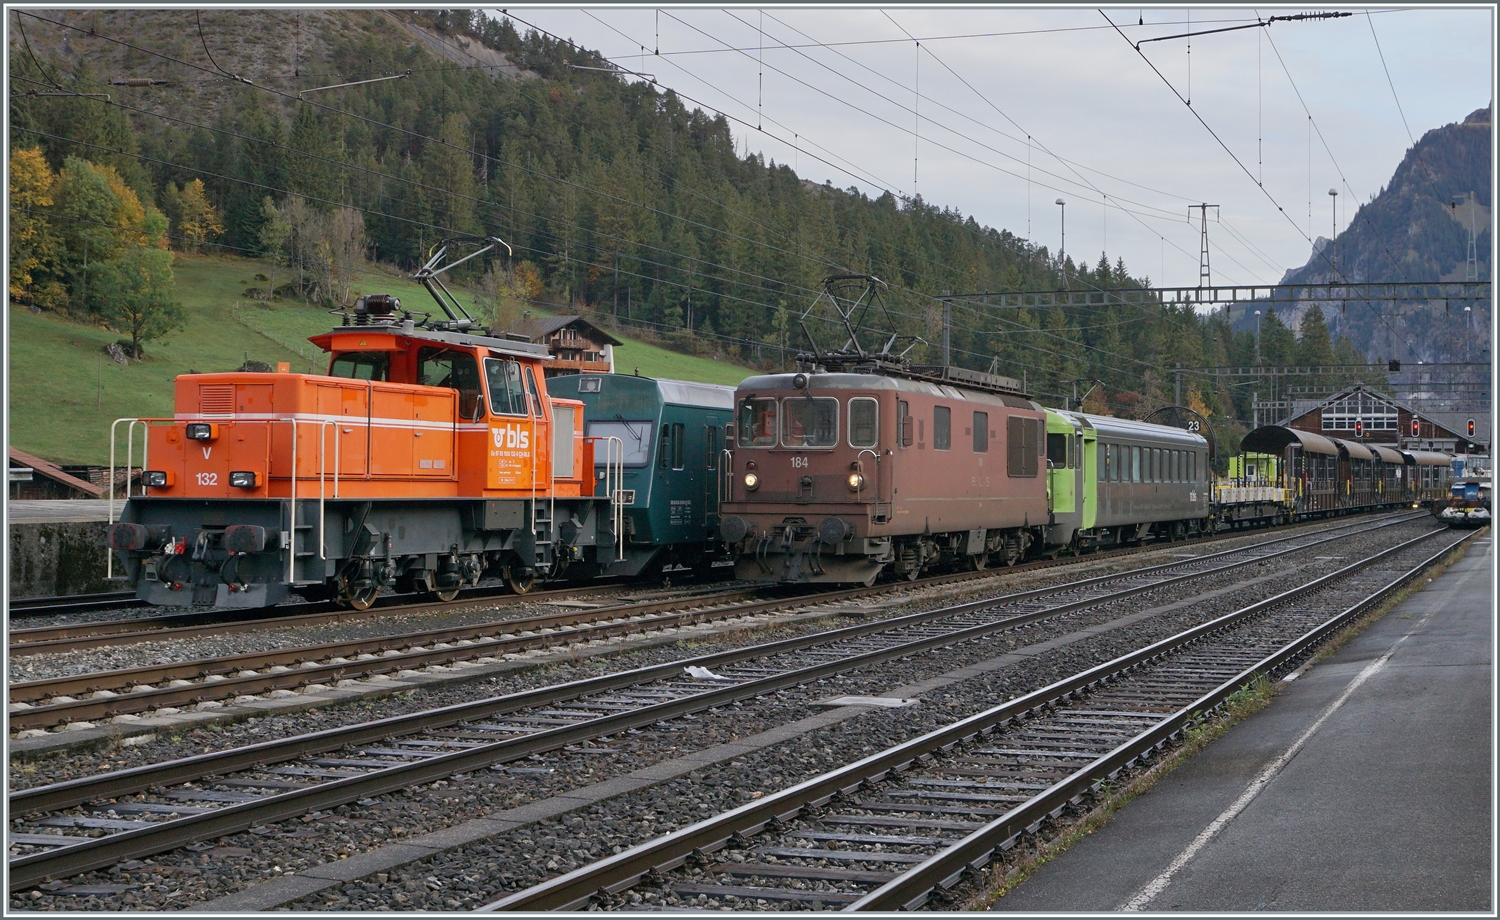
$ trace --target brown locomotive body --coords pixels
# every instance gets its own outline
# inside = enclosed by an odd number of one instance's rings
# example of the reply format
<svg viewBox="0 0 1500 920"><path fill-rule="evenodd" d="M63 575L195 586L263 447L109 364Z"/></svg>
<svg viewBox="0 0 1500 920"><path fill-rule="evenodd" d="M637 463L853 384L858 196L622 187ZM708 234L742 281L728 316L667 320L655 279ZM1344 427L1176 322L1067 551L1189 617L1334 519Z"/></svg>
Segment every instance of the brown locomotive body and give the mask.
<svg viewBox="0 0 1500 920"><path fill-rule="evenodd" d="M934 565L963 562L981 568L990 561L1013 563L1042 538L1048 521L1044 409L1016 390L1007 392L1004 378L967 374L993 382L980 388L941 378L953 370L892 374L859 367L852 372L780 374L747 378L738 388L732 455L725 464L721 533L739 551L738 576L752 581L870 583L888 566L895 575L909 578Z"/></svg>

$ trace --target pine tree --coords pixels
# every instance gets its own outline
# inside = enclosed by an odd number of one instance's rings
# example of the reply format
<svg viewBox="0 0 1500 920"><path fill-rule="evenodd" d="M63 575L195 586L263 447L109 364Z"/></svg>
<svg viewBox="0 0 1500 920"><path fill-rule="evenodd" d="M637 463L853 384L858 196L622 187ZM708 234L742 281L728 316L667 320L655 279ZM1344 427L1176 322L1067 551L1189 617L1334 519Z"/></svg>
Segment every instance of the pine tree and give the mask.
<svg viewBox="0 0 1500 920"><path fill-rule="evenodd" d="M321 211L328 212L341 200L340 177L337 165L340 147L330 130L331 126L318 116L312 105L302 104L297 108L288 145L295 153L288 161L288 186L290 190L306 197L311 205Z"/></svg>

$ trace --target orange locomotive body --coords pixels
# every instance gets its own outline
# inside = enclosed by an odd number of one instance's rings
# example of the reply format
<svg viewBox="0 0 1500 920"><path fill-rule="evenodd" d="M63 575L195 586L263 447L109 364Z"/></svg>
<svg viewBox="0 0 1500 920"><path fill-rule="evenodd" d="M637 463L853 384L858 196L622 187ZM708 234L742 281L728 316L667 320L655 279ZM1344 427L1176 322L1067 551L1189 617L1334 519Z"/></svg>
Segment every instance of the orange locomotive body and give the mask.
<svg viewBox="0 0 1500 920"><path fill-rule="evenodd" d="M542 363L551 359L544 347L468 332L467 323L420 323L393 317L400 303L384 294L363 298L345 326L311 339L331 355L328 375L241 373L187 375L177 378L174 419L130 420L130 431L146 428L143 487L108 533L110 548L121 555L141 597L151 603L264 606L290 594L337 597L354 607L368 606L383 585L450 596L485 573L501 575L518 591L575 565L601 573L614 558L619 534L608 498L595 498L594 440L584 438L582 402L548 397Z"/></svg>

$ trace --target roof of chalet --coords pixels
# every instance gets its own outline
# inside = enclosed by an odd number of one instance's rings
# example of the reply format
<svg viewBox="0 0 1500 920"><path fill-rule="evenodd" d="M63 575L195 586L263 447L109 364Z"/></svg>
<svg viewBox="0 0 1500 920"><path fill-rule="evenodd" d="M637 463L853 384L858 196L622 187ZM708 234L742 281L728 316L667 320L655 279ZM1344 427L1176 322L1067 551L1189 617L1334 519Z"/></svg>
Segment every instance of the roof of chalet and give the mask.
<svg viewBox="0 0 1500 920"><path fill-rule="evenodd" d="M553 333L567 326L577 323L587 328L595 340L614 346L625 344L580 316L571 316L536 316L525 318L508 331L514 334L526 336L531 342L540 342Z"/></svg>
<svg viewBox="0 0 1500 920"><path fill-rule="evenodd" d="M34 473L96 498L103 494L102 488L64 472L57 465L12 447L8 449L10 466L31 468Z"/></svg>

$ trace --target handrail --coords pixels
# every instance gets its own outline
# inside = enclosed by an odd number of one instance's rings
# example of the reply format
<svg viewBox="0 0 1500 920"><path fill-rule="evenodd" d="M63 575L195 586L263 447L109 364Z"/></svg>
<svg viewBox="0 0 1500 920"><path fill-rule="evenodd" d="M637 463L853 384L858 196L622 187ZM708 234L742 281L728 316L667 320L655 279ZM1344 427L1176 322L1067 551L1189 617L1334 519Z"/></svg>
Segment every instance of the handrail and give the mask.
<svg viewBox="0 0 1500 920"><path fill-rule="evenodd" d="M876 503L880 500L879 478L880 474L880 456L877 451L871 448L863 448L856 455L856 463L859 463L864 454L868 453L874 458L877 465L876 472L877 480L875 484ZM864 479L862 471L860 471L861 484L859 488L855 490L856 496L856 502L861 502Z"/></svg>
<svg viewBox="0 0 1500 920"><path fill-rule="evenodd" d="M720 467L718 479L718 498L721 518L723 504L732 500L734 470L733 469L733 453L730 448L726 447L720 450Z"/></svg>
<svg viewBox="0 0 1500 920"><path fill-rule="evenodd" d="M327 557L326 542L326 480L327 476L326 453L326 432L329 425L334 426L334 451L335 455L334 476L334 497L339 498L340 441L338 427L339 423L333 420L324 420L320 427L319 463L320 485L319 508L319 560L326 562Z"/></svg>
<svg viewBox="0 0 1500 920"><path fill-rule="evenodd" d="M624 541L623 468L624 447L622 438L611 436L585 435L584 442L605 442L605 475L604 479L605 493L610 498L611 508L611 520L617 546L617 555L616 562L624 560L623 546Z"/></svg>
<svg viewBox="0 0 1500 920"><path fill-rule="evenodd" d="M149 421L168 421L164 419L119 418L112 423L110 431L110 461L107 522L108 526L115 523L114 508L117 426L122 422L128 422L127 435L127 460L125 484L125 497L127 504L130 497L130 472L133 467L133 455L134 433L138 424L143 427L143 455L141 467L144 474L148 461L149 439ZM106 579L113 579L112 567L114 551L106 545ZM142 488L142 498L146 495L146 487L143 474Z"/></svg>
<svg viewBox="0 0 1500 920"><path fill-rule="evenodd" d="M289 512L289 526L285 532L289 535L288 542L288 557L287 584L295 584L296 527L297 523L296 513L298 468L297 463L298 419L294 416L285 419L292 424ZM268 486L270 477L268 469Z"/></svg>

